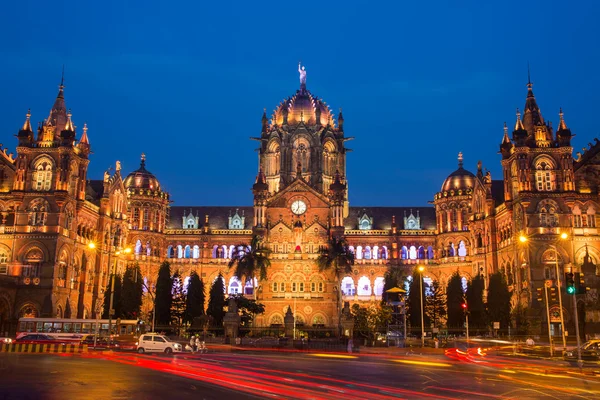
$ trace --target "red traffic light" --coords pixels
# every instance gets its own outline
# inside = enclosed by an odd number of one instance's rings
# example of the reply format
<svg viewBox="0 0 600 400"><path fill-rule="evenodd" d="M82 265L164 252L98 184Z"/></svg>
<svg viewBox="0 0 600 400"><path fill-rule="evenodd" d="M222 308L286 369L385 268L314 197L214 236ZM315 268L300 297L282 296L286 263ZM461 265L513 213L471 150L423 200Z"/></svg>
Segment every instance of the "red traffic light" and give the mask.
<svg viewBox="0 0 600 400"><path fill-rule="evenodd" d="M467 304L466 303L462 303L461 306L463 309L467 309Z"/></svg>

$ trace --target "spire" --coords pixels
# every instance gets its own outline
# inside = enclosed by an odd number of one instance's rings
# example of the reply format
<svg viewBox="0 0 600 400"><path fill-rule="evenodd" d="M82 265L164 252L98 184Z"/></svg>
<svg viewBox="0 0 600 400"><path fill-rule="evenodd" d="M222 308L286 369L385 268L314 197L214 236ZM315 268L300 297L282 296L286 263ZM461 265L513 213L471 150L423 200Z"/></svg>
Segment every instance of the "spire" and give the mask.
<svg viewBox="0 0 600 400"><path fill-rule="evenodd" d="M510 139L508 135L508 130L506 122L504 122L504 129L503 127L504 133L502 143L503 144L508 144L510 143Z"/></svg>
<svg viewBox="0 0 600 400"><path fill-rule="evenodd" d="M344 120L342 112L342 108L339 109L338 122L338 129L343 132L343 126Z"/></svg>
<svg viewBox="0 0 600 400"><path fill-rule="evenodd" d="M268 128L268 119L266 115L266 108L264 108L263 111L262 120L261 118L262 126L262 133L266 133Z"/></svg>
<svg viewBox="0 0 600 400"><path fill-rule="evenodd" d="M30 121L31 114L31 110L29 108L28 111L26 115L26 120L23 125L21 129L21 131L28 132L32 132L32 129Z"/></svg>
<svg viewBox="0 0 600 400"><path fill-rule="evenodd" d="M530 76L529 65L528 67L528 81L527 85L528 91L525 105L524 109L523 120L523 124L529 135L533 137L534 131L534 127L537 126L544 125L544 121L532 90L533 85L531 81Z"/></svg>
<svg viewBox="0 0 600 400"><path fill-rule="evenodd" d="M458 165L459 169L463 168L463 154L464 153L460 152L458 154Z"/></svg>
<svg viewBox="0 0 600 400"><path fill-rule="evenodd" d="M564 120L564 115L561 107L559 110L559 118L560 120L558 129L559 131L568 129Z"/></svg>
<svg viewBox="0 0 600 400"><path fill-rule="evenodd" d="M67 120L67 113L65 104L64 93L64 65L63 70L59 87L59 91L48 117L45 123L56 127L56 133L57 135L64 130Z"/></svg>
<svg viewBox="0 0 600 400"><path fill-rule="evenodd" d="M141 156L140 169L145 169L145 165L146 157L145 153L141 153Z"/></svg>
<svg viewBox="0 0 600 400"><path fill-rule="evenodd" d="M70 108L67 113L67 122L66 122L64 130L75 132L75 128L73 124L71 119L72 115Z"/></svg>
<svg viewBox="0 0 600 400"><path fill-rule="evenodd" d="M521 114L518 108L517 108L516 112L516 116L515 131L522 130L524 130L525 129L521 120Z"/></svg>
<svg viewBox="0 0 600 400"><path fill-rule="evenodd" d="M266 182L266 178L262 168L260 166L259 171L252 189L255 191L264 191L268 190L268 186Z"/></svg>
<svg viewBox="0 0 600 400"><path fill-rule="evenodd" d="M89 144L89 139L87 133L88 128L87 127L87 123L84 123L83 132L83 133L80 140L80 144L90 145Z"/></svg>

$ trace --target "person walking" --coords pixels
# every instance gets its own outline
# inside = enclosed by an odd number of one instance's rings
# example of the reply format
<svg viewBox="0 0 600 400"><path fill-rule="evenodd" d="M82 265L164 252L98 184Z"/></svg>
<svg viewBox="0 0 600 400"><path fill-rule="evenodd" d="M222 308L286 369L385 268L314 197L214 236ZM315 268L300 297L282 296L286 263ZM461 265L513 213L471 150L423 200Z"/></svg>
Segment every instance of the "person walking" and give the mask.
<svg viewBox="0 0 600 400"><path fill-rule="evenodd" d="M198 335L196 335L195 340L195 345L196 351L200 351L202 350L201 347L201 343L200 339Z"/></svg>
<svg viewBox="0 0 600 400"><path fill-rule="evenodd" d="M190 342L189 342L191 349L192 352L195 352L196 350L196 339L193 334L192 336L191 334L190 338Z"/></svg>

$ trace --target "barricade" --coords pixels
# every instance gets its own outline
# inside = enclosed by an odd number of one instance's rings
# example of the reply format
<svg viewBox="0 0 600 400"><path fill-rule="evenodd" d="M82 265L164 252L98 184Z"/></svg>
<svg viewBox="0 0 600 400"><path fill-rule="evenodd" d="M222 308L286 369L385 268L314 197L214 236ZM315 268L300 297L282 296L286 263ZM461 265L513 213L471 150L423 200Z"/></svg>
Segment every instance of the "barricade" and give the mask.
<svg viewBox="0 0 600 400"><path fill-rule="evenodd" d="M0 352L13 353L88 353L88 345L74 344L29 344L13 343L11 344L3 344L0 347Z"/></svg>

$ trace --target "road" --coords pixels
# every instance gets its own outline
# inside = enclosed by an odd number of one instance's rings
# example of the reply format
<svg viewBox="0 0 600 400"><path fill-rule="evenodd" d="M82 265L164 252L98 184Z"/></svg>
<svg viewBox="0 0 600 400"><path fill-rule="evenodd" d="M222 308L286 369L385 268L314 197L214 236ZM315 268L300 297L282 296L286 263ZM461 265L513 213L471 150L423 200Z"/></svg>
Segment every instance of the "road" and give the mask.
<svg viewBox="0 0 600 400"><path fill-rule="evenodd" d="M600 397L600 378L589 368L584 375L578 369L559 363L508 359L500 357L475 357L451 352L448 356L425 356L401 354L391 356L306 353L277 353L256 351L249 353L212 353L200 355L138 355L134 353L95 353L69 356L0 354L2 393L27 395L31 398L125 398L148 399L158 398L231 399L259 398L304 399L382 399L398 398L463 399L538 399L542 398L585 399Z"/></svg>

